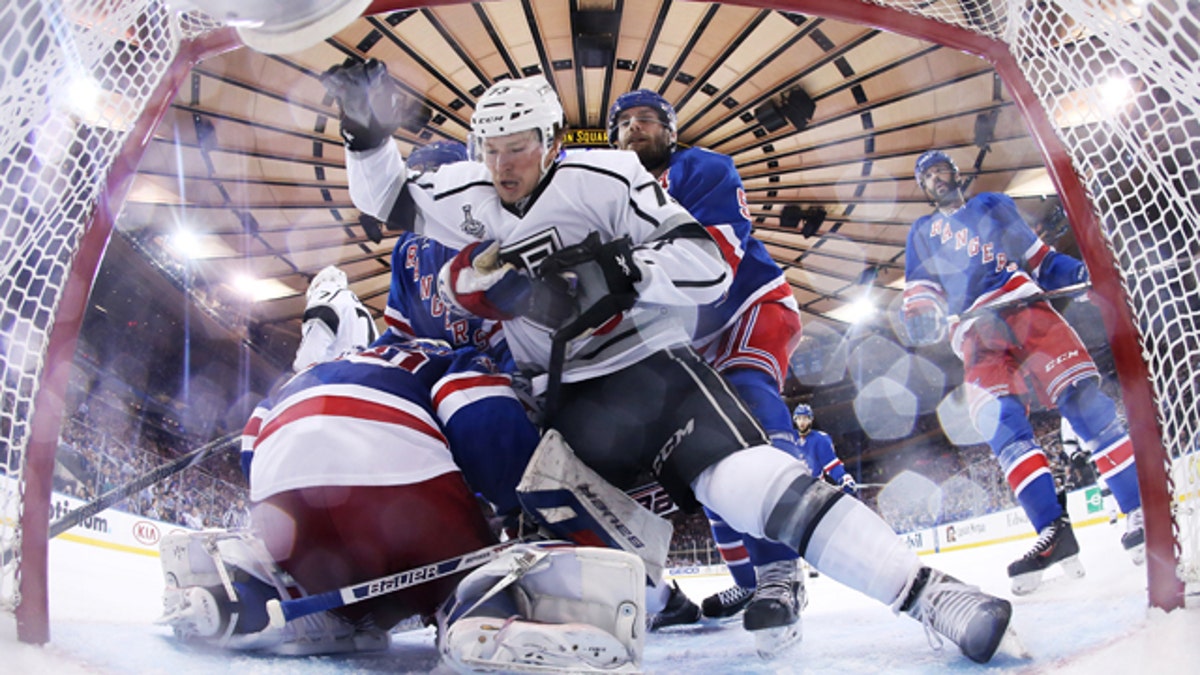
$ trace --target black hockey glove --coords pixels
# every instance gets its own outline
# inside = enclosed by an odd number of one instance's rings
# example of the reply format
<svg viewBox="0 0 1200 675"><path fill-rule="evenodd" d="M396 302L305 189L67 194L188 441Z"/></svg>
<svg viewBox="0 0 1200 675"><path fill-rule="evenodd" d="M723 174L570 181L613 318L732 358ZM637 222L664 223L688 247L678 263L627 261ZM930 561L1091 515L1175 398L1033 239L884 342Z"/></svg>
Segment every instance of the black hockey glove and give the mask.
<svg viewBox="0 0 1200 675"><path fill-rule="evenodd" d="M576 301L579 315L560 327L561 335L569 339L600 326L633 306L637 298L636 283L642 280L642 275L632 255L634 245L628 236L608 242L601 242L599 233L593 231L583 242L560 250L547 256L538 267L538 276L547 283L556 284L558 278L569 287Z"/></svg>
<svg viewBox="0 0 1200 675"><path fill-rule="evenodd" d="M388 74L386 65L374 58L361 63L333 66L321 76L321 81L330 96L336 99L340 110L340 131L346 145L350 150L363 151L379 147L389 140L404 119L410 102L398 85Z"/></svg>
<svg viewBox="0 0 1200 675"><path fill-rule="evenodd" d="M599 232L592 232L581 243L566 247L548 256L539 267L539 275L545 277L571 272L578 275L579 283L591 283L594 287L597 281L603 279L603 288L590 288L584 289L586 295L620 294L635 293L635 283L642 280L642 275L632 255L634 246L628 235L606 243L601 242ZM595 273L587 270L589 266L595 267Z"/></svg>

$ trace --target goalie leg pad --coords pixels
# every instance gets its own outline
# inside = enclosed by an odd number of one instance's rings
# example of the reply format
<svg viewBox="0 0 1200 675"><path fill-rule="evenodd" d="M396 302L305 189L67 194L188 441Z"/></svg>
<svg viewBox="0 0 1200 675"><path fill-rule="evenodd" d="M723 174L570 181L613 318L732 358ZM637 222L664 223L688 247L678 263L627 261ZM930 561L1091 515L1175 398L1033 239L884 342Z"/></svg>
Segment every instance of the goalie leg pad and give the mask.
<svg viewBox="0 0 1200 675"><path fill-rule="evenodd" d="M585 546L610 547L630 552L641 558L652 579L659 578L664 567L673 529L670 523L647 510L623 492L617 489L580 461L557 431L551 430L546 433L533 455L517 489L518 498L524 508L543 526L555 535Z"/></svg>
<svg viewBox="0 0 1200 675"><path fill-rule="evenodd" d="M578 623L546 624L515 619L467 618L452 624L441 647L445 662L457 673L474 673L482 671L524 672L537 673L588 672L621 673L638 672L638 667L631 659L625 647L610 634L592 625Z"/></svg>
<svg viewBox="0 0 1200 675"><path fill-rule="evenodd" d="M457 669L505 664L504 669L550 672L599 670L625 672L638 669L643 654L645 617L643 599L646 570L638 557L618 550L564 546L561 542L514 546L499 558L473 572L460 583L453 604L440 615L440 649L447 662ZM546 555L487 602L481 605L478 600L492 595L496 586L511 580L512 561L533 550L538 550ZM459 617L465 607L474 608Z"/></svg>

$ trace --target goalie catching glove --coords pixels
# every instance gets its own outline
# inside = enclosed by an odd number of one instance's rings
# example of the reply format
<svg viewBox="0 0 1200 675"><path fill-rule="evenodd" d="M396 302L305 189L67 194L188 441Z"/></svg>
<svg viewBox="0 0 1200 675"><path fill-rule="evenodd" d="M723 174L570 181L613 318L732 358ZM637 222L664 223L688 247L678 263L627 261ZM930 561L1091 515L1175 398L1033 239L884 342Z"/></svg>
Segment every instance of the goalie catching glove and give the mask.
<svg viewBox="0 0 1200 675"><path fill-rule="evenodd" d="M418 105L402 92L396 81L389 75L385 64L374 58L361 63L335 66L322 74L321 81L329 95L337 101L340 112L340 132L347 148L353 151L365 151L380 147L387 141L410 113L413 106Z"/></svg>

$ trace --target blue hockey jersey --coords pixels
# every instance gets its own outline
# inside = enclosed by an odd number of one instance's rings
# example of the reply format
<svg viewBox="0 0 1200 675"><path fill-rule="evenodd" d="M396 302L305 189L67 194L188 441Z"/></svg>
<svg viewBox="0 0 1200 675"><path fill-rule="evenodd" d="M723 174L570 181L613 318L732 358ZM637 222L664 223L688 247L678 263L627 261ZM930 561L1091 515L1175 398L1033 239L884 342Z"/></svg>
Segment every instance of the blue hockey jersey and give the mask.
<svg viewBox="0 0 1200 675"><path fill-rule="evenodd" d="M379 345L349 356L316 365L294 376L255 409L242 434L242 466L250 480L251 498L257 501L282 491L325 485L393 485L419 482L452 471L461 471L469 484L503 512L516 508L515 487L538 440L538 433L512 389L510 377L491 359L472 347L452 349L443 343L420 340Z"/></svg>
<svg viewBox="0 0 1200 675"><path fill-rule="evenodd" d="M840 484L845 474L844 465L836 455L831 438L827 433L817 430L811 430L807 434L800 436L797 444L814 477L828 477L835 485Z"/></svg>
<svg viewBox="0 0 1200 675"><path fill-rule="evenodd" d="M930 299L943 304L952 318L979 307L1029 296L1085 280L1086 269L1080 261L1058 253L1039 238L1024 220L1011 198L999 193L981 193L968 200L965 205L950 215L937 211L918 219L909 230L906 247L906 270L905 305ZM967 327L952 319L951 328L955 351L960 353L961 331Z"/></svg>
<svg viewBox="0 0 1200 675"><path fill-rule="evenodd" d="M397 240L392 257L392 275L385 317L387 331L380 338L381 343L397 339L404 340L414 338L441 339L455 347L470 346L485 350L499 345L502 333L498 322L485 320L458 312L443 302L437 291L437 276L443 264L457 254L457 250L426 237L407 232Z"/></svg>
<svg viewBox="0 0 1200 675"><path fill-rule="evenodd" d="M673 151L668 168L659 179L668 193L704 225L717 242L726 261L734 273L733 281L726 295L719 301L701 307L694 335L696 344L702 344L730 325L746 308L763 299L778 301L794 306L795 302L782 271L770 256L764 245L753 237L746 195L733 161L727 156L701 148L686 148Z"/></svg>

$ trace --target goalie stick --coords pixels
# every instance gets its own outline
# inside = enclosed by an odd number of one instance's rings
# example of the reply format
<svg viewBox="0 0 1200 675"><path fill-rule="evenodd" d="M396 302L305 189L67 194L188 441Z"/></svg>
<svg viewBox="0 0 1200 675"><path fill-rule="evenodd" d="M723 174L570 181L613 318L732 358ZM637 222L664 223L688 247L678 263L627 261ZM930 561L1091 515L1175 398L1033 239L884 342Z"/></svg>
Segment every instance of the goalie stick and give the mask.
<svg viewBox="0 0 1200 675"><path fill-rule="evenodd" d="M52 539L81 523L85 519L98 513L136 492L165 478L197 464L206 459L216 450L223 449L226 444L232 444L240 438L242 432L238 431L225 435L144 474L124 485L110 490L94 500L71 511L51 524L48 537ZM6 548L0 558L0 562L6 565L11 560L13 553L11 548Z"/></svg>
<svg viewBox="0 0 1200 675"><path fill-rule="evenodd" d="M287 622L309 615L342 607L392 593L481 566L496 559L501 552L516 544L532 541L533 536L508 541L462 555L340 588L295 599L272 599L265 604L270 623L274 627L281 627Z"/></svg>
<svg viewBox="0 0 1200 675"><path fill-rule="evenodd" d="M981 316L1001 310L1028 305L1043 301L1049 301L1064 298L1071 298L1085 293L1091 289L1091 285L1088 281L1029 296L1018 298L976 308L963 313L956 318L961 321Z"/></svg>

